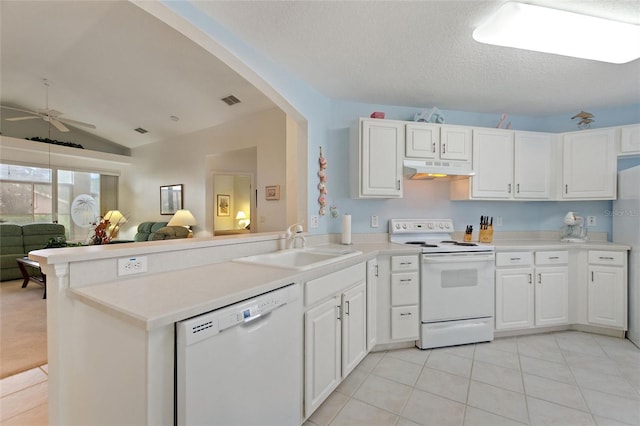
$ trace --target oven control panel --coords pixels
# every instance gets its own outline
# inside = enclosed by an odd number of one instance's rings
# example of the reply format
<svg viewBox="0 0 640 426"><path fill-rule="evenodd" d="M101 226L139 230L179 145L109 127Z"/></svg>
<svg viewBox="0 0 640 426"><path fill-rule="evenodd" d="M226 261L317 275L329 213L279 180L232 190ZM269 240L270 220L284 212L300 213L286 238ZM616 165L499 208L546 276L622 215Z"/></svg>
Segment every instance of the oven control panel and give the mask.
<svg viewBox="0 0 640 426"><path fill-rule="evenodd" d="M425 233L449 233L454 231L453 224L451 219L391 219L389 222L389 233L394 234L399 234L410 233L414 234Z"/></svg>

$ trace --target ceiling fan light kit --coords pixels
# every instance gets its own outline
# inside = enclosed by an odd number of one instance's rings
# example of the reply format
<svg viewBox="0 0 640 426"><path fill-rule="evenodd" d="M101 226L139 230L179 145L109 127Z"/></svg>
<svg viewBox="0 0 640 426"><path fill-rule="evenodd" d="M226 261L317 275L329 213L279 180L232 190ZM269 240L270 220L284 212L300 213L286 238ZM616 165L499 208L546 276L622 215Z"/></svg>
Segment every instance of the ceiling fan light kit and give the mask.
<svg viewBox="0 0 640 426"><path fill-rule="evenodd" d="M509 47L618 64L622 64L640 58L640 26L632 24L522 3L508 2L502 6L473 32L473 37L476 41L487 44Z"/></svg>

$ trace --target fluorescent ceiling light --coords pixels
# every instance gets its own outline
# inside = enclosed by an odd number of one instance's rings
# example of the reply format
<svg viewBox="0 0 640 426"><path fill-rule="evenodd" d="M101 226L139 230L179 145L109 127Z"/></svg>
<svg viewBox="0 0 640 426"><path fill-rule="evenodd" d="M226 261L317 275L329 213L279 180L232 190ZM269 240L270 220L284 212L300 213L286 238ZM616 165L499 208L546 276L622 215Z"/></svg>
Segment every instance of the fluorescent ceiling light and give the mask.
<svg viewBox="0 0 640 426"><path fill-rule="evenodd" d="M497 12L473 32L473 38L477 41L483 43L600 61L621 64L640 58L640 26L636 25L527 4L509 2L502 5Z"/></svg>

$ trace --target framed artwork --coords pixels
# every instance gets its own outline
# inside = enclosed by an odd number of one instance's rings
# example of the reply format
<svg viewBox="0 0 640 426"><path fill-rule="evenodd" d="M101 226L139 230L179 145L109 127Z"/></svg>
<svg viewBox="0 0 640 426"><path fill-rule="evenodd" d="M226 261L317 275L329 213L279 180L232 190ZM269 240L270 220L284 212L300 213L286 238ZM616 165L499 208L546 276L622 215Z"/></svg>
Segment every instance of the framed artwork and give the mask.
<svg viewBox="0 0 640 426"><path fill-rule="evenodd" d="M265 196L266 200L279 200L280 198L280 186L278 185L274 185L272 186L266 186L265 189Z"/></svg>
<svg viewBox="0 0 640 426"><path fill-rule="evenodd" d="M176 184L174 185L168 185L160 187L160 215L171 215L175 214L178 210L183 209L183 184Z"/></svg>
<svg viewBox="0 0 640 426"><path fill-rule="evenodd" d="M217 197L217 216L230 216L230 197L231 196L227 195L218 194Z"/></svg>

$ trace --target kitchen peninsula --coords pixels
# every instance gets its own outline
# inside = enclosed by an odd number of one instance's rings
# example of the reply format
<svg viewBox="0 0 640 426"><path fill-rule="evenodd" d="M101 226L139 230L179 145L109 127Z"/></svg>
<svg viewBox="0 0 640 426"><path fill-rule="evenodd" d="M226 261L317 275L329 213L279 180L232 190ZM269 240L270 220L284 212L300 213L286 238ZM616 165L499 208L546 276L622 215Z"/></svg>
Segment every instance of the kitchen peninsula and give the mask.
<svg viewBox="0 0 640 426"><path fill-rule="evenodd" d="M30 254L31 258L38 261L47 275L49 288L47 303L49 343L49 424L174 424L174 372L175 322L243 300L293 283L300 286L315 279L377 258L386 259L393 255L417 255L417 249L388 242L386 234L357 235L352 248L363 253L333 264L303 271L299 271L229 262L234 258L279 250L285 246L284 234L270 233L224 239L192 239L107 246L41 250ZM576 259L593 250L625 253L628 247L601 241L592 241L587 245L546 242L545 248L562 246ZM117 275L117 259L146 256L148 272L137 275L121 277ZM330 244L336 235L307 236L309 245ZM389 291L388 276L378 276L377 293ZM578 287L585 273L573 274L571 288ZM583 318L573 315L565 328ZM498 242L497 246L512 250L514 245ZM301 421L308 416L301 408ZM386 314L378 305L378 315ZM518 251L527 249L520 244ZM414 345L410 340L404 346Z"/></svg>

